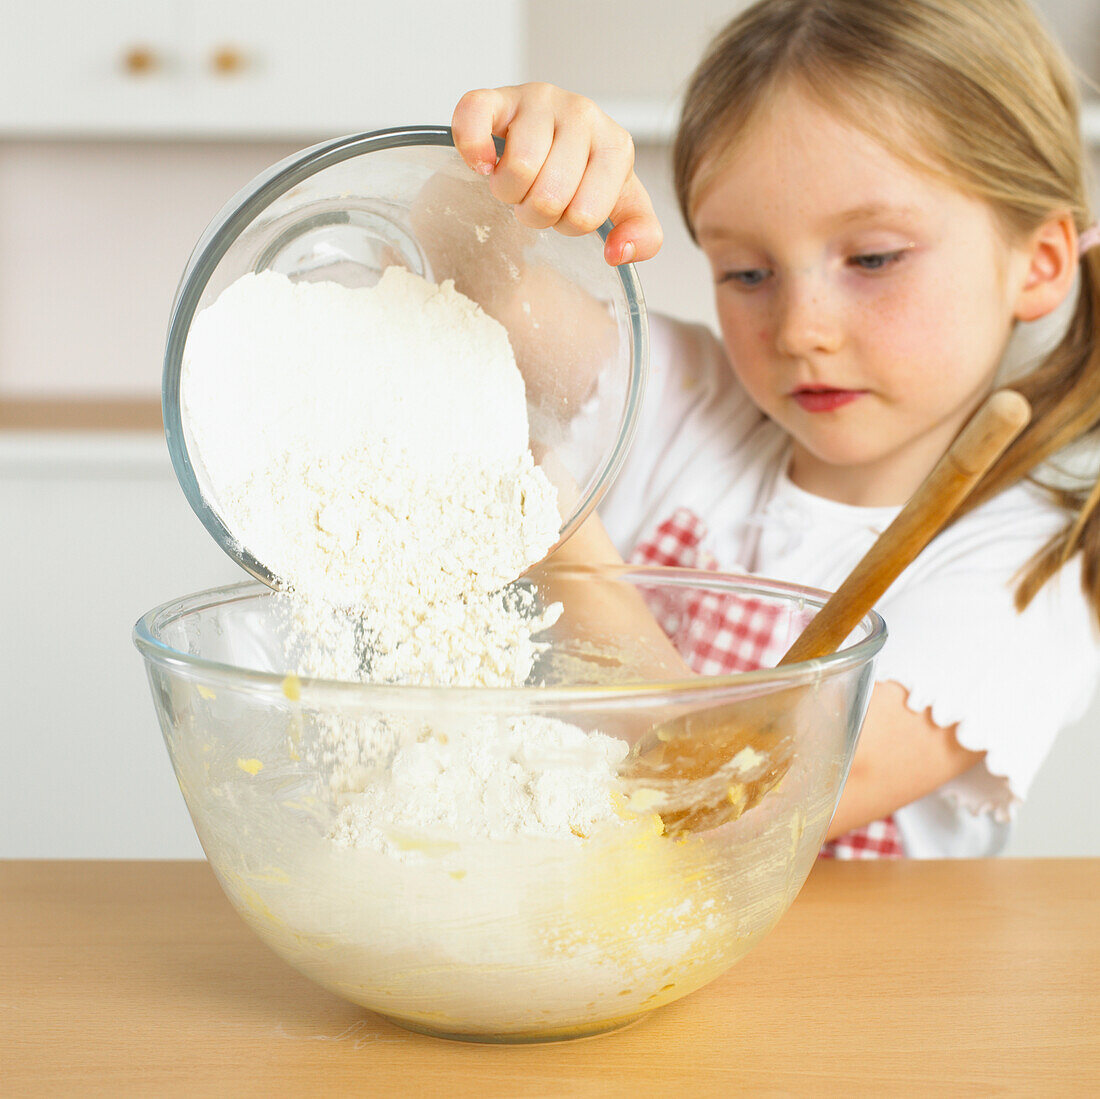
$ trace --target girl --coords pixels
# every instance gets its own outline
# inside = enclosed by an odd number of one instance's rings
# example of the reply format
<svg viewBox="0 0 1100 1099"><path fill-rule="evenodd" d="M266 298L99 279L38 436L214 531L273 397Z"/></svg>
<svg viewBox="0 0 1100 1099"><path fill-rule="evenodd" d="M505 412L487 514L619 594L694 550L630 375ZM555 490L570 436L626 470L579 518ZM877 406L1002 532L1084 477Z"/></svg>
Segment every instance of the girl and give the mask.
<svg viewBox="0 0 1100 1099"><path fill-rule="evenodd" d="M688 87L673 155L682 216L712 268L722 341L703 329L652 318L652 385L631 457L600 512L611 542L634 560L744 570L832 590L889 522L993 386L1015 325L1048 315L1076 289L1076 308L1059 345L1014 384L1033 404L1033 421L969 499L966 510L897 581L879 605L890 629L866 721L825 852L842 857L988 855L1003 849L1011 806L1022 798L1059 729L1082 713L1100 677L1100 514L1095 459L1083 450L1100 428L1100 253L1088 213L1075 94L1066 63L1023 0L762 0L730 23L705 56ZM605 254L612 264L650 258L661 245L661 229L635 173L630 136L585 99L543 84L467 93L453 113L455 146L524 224L579 235L611 219ZM590 528L567 550L590 558L614 556L600 529ZM498 161L491 135L506 141Z"/></svg>

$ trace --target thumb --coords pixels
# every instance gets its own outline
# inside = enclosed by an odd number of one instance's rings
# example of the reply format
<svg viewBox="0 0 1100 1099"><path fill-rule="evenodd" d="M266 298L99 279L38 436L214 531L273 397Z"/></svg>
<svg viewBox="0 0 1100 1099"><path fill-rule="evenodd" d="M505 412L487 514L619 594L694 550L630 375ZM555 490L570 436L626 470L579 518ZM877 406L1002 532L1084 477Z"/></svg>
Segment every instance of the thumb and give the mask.
<svg viewBox="0 0 1100 1099"><path fill-rule="evenodd" d="M605 240L604 254L607 262L612 265L649 259L657 254L663 241L663 232L647 191L635 175L631 173L610 215L614 227Z"/></svg>

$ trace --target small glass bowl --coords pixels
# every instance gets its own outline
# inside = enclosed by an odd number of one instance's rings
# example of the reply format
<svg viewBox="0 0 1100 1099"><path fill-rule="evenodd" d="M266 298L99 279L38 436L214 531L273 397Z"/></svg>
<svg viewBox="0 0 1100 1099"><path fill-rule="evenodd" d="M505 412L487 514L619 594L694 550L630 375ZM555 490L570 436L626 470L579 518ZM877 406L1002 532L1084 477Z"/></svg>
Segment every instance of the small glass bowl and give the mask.
<svg viewBox="0 0 1100 1099"><path fill-rule="evenodd" d="M275 588L281 581L227 529L181 408L180 383L187 339L194 316L244 273L274 270L294 280L329 280L351 287L375 285L386 267L397 264L438 283L447 278L506 327L526 384L532 453L559 491L560 545L597 504L621 466L632 436L647 375L648 353L646 312L639 281L631 264L612 268L603 259L603 243L611 223L581 238L520 227L509 208L492 197L487 180L463 164L447 127L411 127L347 136L310 147L269 168L234 197L205 230L186 267L173 306L165 351L162 396L165 431L173 466L189 503L218 544L254 577Z"/></svg>
<svg viewBox="0 0 1100 1099"><path fill-rule="evenodd" d="M610 625L605 610L641 599L687 663L709 659L696 631L700 618L765 612L780 650L824 604L826 593L786 584L693 570L631 567L571 569L547 566L529 580L541 601L563 600L565 609L527 687L480 689L382 685L287 678L277 593L251 582L192 595L152 610L134 627L169 755L202 845L229 901L260 937L289 963L324 987L409 1029L476 1042L558 1041L617 1029L709 982L753 948L789 907L813 865L847 776L873 682L873 662L887 635L881 617L869 613L839 652L813 661L738 674L690 676L679 662L661 664L666 644ZM756 792L716 826L670 834L642 804L619 824L585 837L524 835L488 840L428 825L394 835L404 857L363 846L341 846L329 837L348 795L334 784L333 759L364 730L383 726L410 738L441 737L475 722L481 736L507 736L510 721L527 716L563 720L590 735L600 732L634 741L659 727L687 729L704 749L717 731L745 728L759 740L742 793ZM678 781L680 808L714 804L713 780L690 777ZM375 763L362 783L386 782L386 765Z"/></svg>

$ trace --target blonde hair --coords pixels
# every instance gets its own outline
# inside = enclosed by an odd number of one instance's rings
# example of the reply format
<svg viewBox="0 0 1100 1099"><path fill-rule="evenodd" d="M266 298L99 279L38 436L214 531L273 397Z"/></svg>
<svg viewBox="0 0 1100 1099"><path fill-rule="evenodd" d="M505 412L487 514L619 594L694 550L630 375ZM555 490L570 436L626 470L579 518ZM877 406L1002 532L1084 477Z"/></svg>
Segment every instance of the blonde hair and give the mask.
<svg viewBox="0 0 1100 1099"><path fill-rule="evenodd" d="M761 0L733 20L711 45L688 86L674 150L675 185L682 213L693 238L692 208L740 134L772 94L793 80L843 118L868 133L904 161L944 178L966 193L988 202L1010 236L1026 236L1051 216L1069 210L1080 233L1091 221L1077 95L1068 63L1025 0ZM1100 435L1100 247L1082 256L1076 307L1062 341L1038 366L1012 382L1033 404L1033 421L972 493L963 510L970 510L1026 477L1040 484L1038 467L1069 446ZM1067 513L1067 525L1023 568L1015 595L1021 610L1064 562L1081 552L1083 587L1100 619L1100 486L1068 484L1041 484Z"/></svg>

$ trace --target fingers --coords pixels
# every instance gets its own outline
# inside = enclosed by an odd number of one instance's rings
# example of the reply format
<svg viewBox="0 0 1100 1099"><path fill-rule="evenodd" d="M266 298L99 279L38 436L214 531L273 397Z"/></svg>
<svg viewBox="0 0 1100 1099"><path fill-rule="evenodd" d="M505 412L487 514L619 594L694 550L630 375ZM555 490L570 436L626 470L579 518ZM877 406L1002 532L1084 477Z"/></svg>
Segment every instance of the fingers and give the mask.
<svg viewBox="0 0 1100 1099"><path fill-rule="evenodd" d="M553 198L544 184L536 194L531 193L536 181L544 170L565 179L573 174L567 160L577 157L581 139L578 135L572 142L557 138L554 111L548 103L528 100L519 106L506 132L504 150L490 180L490 192L499 200L513 206L521 223L540 228L552 225L554 221L541 219L536 211L542 207L550 208ZM525 203L529 203L521 215L520 207Z"/></svg>
<svg viewBox="0 0 1100 1099"><path fill-rule="evenodd" d="M490 177L490 192L499 200L513 206L518 222L532 228L553 228L567 235L584 235L600 227L610 217L615 227L605 245L605 257L610 265L649 258L660 248L662 233L647 192L633 173L634 148L629 134L586 99L546 84L530 84L514 87L476 90L461 97L452 117L452 132L457 150L471 168ZM498 162L492 135L504 138L504 151Z"/></svg>
<svg viewBox="0 0 1100 1099"><path fill-rule="evenodd" d="M560 219L557 228L567 235L581 235L598 229L612 214L620 200L621 193L633 174L634 153L633 142L626 131L617 127L590 148L582 177Z"/></svg>
<svg viewBox="0 0 1100 1099"><path fill-rule="evenodd" d="M579 227L567 225L565 216L586 175L590 154L590 138L584 131L568 128L555 129L552 117L549 135L550 147L535 175L530 177L531 162L527 160L520 163L512 157L513 149L511 136L507 140L504 154L497 171L508 178L508 187L497 188L495 175L491 185L492 192L503 200L512 202L517 221L531 228L557 228L564 232L583 232ZM607 201L605 215L610 211L611 201ZM596 226L588 225L588 232Z"/></svg>

